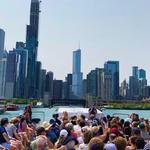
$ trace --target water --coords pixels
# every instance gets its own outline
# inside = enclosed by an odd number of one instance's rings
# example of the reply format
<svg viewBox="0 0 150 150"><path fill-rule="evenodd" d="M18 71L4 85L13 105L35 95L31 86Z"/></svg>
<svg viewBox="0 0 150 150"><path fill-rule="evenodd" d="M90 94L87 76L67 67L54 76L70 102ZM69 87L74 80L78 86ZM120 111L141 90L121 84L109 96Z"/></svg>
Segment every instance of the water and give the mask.
<svg viewBox="0 0 150 150"><path fill-rule="evenodd" d="M103 110L103 112L105 115L112 115L116 113L117 113L117 117L118 116L125 119L125 118L129 117L127 115L128 114L136 113L140 115L140 117L146 118L150 119L150 110L127 110L111 109L107 109ZM57 107L53 107L55 108L33 108L32 110L33 114L33 118L40 118L42 122L45 121L49 121L53 114L57 112ZM9 119L13 117L21 115L23 112L24 106L20 107L20 110L16 111L6 111L4 114L0 115L0 118L5 117L9 118ZM122 114L126 114L126 115L122 115Z"/></svg>
<svg viewBox="0 0 150 150"><path fill-rule="evenodd" d="M150 120L150 116L149 113L150 115L150 110L131 110L117 109L107 109L103 110L103 111L106 116L107 114L112 115L116 113L117 114L121 114L119 115L118 116L124 119L128 117L127 115L120 115L123 114L129 114L129 115L133 113L135 113L139 114L140 118L145 118L146 120L146 118Z"/></svg>

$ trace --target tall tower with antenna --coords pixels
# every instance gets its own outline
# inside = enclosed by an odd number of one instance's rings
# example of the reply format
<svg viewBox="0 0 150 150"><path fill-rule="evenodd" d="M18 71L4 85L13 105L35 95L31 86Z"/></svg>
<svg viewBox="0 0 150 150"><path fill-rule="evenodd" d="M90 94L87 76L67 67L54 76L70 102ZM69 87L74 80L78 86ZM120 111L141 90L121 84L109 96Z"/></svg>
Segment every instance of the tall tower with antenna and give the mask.
<svg viewBox="0 0 150 150"><path fill-rule="evenodd" d="M75 51L73 51L73 68L72 72L73 70L72 75L72 90L73 98L78 99L82 98L82 81L83 75L81 71L81 54L80 43L79 45L79 49L78 49Z"/></svg>

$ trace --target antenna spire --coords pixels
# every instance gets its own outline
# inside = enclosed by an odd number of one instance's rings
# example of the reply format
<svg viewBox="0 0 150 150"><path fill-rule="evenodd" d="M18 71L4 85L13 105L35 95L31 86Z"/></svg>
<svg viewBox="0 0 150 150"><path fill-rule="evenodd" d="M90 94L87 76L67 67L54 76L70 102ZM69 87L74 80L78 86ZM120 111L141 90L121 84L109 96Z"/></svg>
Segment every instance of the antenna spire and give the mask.
<svg viewBox="0 0 150 150"><path fill-rule="evenodd" d="M80 50L80 40L79 42L79 46L78 44Z"/></svg>

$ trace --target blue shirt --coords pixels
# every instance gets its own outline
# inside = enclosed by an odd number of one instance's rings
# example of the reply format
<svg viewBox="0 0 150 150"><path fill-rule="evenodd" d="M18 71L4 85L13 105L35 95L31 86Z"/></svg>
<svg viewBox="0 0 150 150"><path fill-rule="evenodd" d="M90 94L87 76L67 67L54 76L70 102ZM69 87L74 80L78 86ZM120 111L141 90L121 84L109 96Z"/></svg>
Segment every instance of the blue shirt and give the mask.
<svg viewBox="0 0 150 150"><path fill-rule="evenodd" d="M2 126L0 126L0 144L7 142L4 137L3 134L4 133L6 133L7 135L6 129Z"/></svg>

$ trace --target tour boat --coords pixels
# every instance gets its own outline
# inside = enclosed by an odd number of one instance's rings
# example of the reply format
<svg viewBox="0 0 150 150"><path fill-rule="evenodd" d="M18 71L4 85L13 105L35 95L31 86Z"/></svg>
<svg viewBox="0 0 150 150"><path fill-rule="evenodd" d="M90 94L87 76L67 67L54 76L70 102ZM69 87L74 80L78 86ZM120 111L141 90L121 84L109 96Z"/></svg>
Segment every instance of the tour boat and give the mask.
<svg viewBox="0 0 150 150"><path fill-rule="evenodd" d="M89 108L75 107L58 107L57 110L57 114L58 112L59 116L63 116L62 115L64 111L68 112L69 116L78 116L82 114L83 115L87 118L89 118ZM104 117L106 115L104 115L102 111L101 113L101 111L97 109L97 111L96 118L100 119Z"/></svg>

